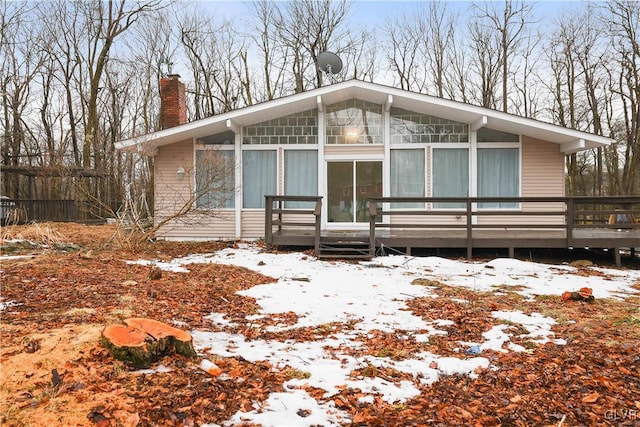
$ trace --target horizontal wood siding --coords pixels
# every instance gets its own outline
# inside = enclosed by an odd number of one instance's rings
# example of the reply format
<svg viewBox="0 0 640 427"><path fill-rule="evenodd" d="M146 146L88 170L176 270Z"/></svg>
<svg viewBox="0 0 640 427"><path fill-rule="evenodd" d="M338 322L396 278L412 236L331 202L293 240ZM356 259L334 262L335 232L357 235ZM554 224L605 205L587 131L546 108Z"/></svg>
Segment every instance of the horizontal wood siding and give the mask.
<svg viewBox="0 0 640 427"><path fill-rule="evenodd" d="M156 224L174 215L188 203L192 197L194 186L194 174L193 144L191 139L178 143L160 147L154 161L154 182L155 186L154 209L154 220ZM227 209L205 212L192 211L163 225L157 233L157 237L170 240L198 240L231 239L235 238L235 213ZM185 171L184 177L178 178L176 173L181 166Z"/></svg>
<svg viewBox="0 0 640 427"><path fill-rule="evenodd" d="M189 140L170 145L159 147L157 155L154 160L154 219L156 224L168 217L173 215L189 202L192 193L193 185L193 145L191 140ZM186 171L183 177L179 178L176 172L181 167Z"/></svg>
<svg viewBox="0 0 640 427"><path fill-rule="evenodd" d="M242 221L241 234L243 239L249 239L264 238L265 228L265 214L264 210L243 210L241 214Z"/></svg>
<svg viewBox="0 0 640 427"><path fill-rule="evenodd" d="M522 192L521 197L563 197L565 193L565 179L564 156L561 152L558 144L543 141L523 136L522 143ZM563 208L563 204L542 203L544 204L526 203L521 206L523 211L532 212L538 211L559 210ZM565 221L557 216L531 218L541 224L557 224ZM482 221L490 221L487 217Z"/></svg>
<svg viewBox="0 0 640 427"><path fill-rule="evenodd" d="M172 221L161 228L158 237L168 240L231 240L236 238L235 233L235 212L227 210L217 210L204 213L194 212Z"/></svg>
<svg viewBox="0 0 640 427"><path fill-rule="evenodd" d="M343 156L360 155L384 155L384 145L372 145L355 144L351 145L324 145L324 156L338 156L345 155Z"/></svg>

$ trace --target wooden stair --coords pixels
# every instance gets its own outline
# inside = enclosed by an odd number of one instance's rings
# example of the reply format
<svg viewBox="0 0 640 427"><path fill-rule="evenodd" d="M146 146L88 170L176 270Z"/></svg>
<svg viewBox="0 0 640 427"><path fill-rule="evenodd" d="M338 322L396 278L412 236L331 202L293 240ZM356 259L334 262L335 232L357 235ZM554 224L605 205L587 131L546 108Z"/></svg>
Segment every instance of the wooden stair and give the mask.
<svg viewBox="0 0 640 427"><path fill-rule="evenodd" d="M369 247L369 237L321 237L319 247L317 251L316 256L321 259L353 259L370 260L371 258Z"/></svg>

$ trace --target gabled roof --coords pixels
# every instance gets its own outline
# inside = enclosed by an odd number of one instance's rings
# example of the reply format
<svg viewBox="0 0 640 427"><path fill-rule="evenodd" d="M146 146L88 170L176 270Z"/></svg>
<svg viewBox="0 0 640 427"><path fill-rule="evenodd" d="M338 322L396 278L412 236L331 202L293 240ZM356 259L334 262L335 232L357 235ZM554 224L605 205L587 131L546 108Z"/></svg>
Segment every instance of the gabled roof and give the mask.
<svg viewBox="0 0 640 427"><path fill-rule="evenodd" d="M229 130L237 132L243 126L315 108L319 108L352 98L356 98L383 105L387 108L391 106L461 122L467 123L475 130L485 127L530 137L559 144L562 152L569 153L611 144L612 140L608 138L494 110L378 84L360 81L354 79L250 106L167 129L117 142L115 146L118 150L143 153L153 155L158 147L194 138L198 138Z"/></svg>

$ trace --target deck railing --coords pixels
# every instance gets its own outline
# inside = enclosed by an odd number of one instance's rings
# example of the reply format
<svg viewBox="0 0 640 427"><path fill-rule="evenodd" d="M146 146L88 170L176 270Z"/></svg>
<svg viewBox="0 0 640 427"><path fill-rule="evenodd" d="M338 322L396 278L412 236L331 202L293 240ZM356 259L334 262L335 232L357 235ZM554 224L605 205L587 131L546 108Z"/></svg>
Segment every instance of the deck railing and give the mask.
<svg viewBox="0 0 640 427"><path fill-rule="evenodd" d="M369 225L370 255L374 257L376 246L376 233L378 229L462 229L466 230L467 256L472 257L473 231L480 229L559 229L565 231L566 246L572 248L575 228L623 228L640 229L640 225L637 221L640 216L640 196L616 196L614 197L435 197L385 197L368 199L369 207ZM496 217L505 216L523 219L519 221L482 222L478 218L492 216ZM502 209L488 208L480 208L481 204L511 204L515 207ZM417 223L415 216L433 216L434 220L427 223ZM390 219L394 216L407 216L415 218L404 222L396 222ZM454 208L432 209L436 205L458 205ZM400 208L408 204L421 204L424 208ZM540 216L556 218L551 221L540 221ZM529 204L535 208L520 209L523 204ZM451 216L457 219L457 223L451 223Z"/></svg>
<svg viewBox="0 0 640 427"><path fill-rule="evenodd" d="M279 233L288 228L300 229L301 228L312 228L314 235L314 245L317 254L320 246L321 217L322 205L322 197L318 196L285 196L267 195L265 198L265 241L269 246L273 244L273 231L276 226ZM305 203L313 206L312 209L303 209L289 207L295 203ZM293 216L294 220L286 219L289 215ZM300 220L301 216L305 220Z"/></svg>

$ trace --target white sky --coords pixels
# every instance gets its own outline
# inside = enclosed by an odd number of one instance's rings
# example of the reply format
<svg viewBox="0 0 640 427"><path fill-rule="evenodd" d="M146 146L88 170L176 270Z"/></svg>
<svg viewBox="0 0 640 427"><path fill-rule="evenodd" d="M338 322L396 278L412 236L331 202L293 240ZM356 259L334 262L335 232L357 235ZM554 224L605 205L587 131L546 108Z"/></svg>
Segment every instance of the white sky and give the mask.
<svg viewBox="0 0 640 427"><path fill-rule="evenodd" d="M301 253L263 253L251 244L242 244L239 249L227 249L211 255L194 255L168 262L136 261L143 264L154 264L164 269L188 273L189 264L208 262L241 266L275 278L278 282L251 287L238 293L254 298L261 309L252 319L293 311L298 317L297 324L265 327L264 331L289 331L294 338L298 328L338 322L349 326L323 339L307 341L298 338L285 341L250 340L232 331L234 325L219 312L208 317L215 332L192 331L195 346L204 358L241 356L248 361L268 361L278 370L296 369L309 374L309 378L288 380L264 402L255 402L253 411L237 413L223 425L235 425L246 422L269 426L287 426L338 425L350 422L350 415L336 408L331 398L343 388L359 389L365 396L360 399L364 403L372 403L377 396L390 404L405 402L420 394L420 387L429 386L442 375L463 374L475 379L478 369L497 369L483 353L489 350L504 352L532 351L512 342L514 331L509 325L518 324L528 332L517 332L520 339L540 344L550 342L559 345L567 345L566 341L551 330L556 320L535 312L526 313L517 310L492 312L495 323L471 342L459 342L459 357L444 357L425 350L403 360L369 355L357 358L340 350L362 346L365 338L374 330L394 333L402 340L411 337L420 343L428 343L431 336L448 334L442 327L454 325L450 319L425 320L407 309L407 301L419 297L440 298L430 287L411 284L414 279L422 278L479 291L491 291L498 295L507 287L529 298L535 295L556 295L586 286L591 287L596 298L623 298L638 292L629 286L640 281L640 271L592 268L597 274L590 276L577 275L578 269L564 265L547 265L513 259L497 259L487 262L471 262L434 257L389 256L358 263L326 262ZM414 379L392 382L384 378L355 376L352 372L368 365L408 373ZM305 385L325 390L324 396L317 401L304 390ZM222 373L221 381L237 381ZM310 411L307 417L300 416L301 411Z"/></svg>

